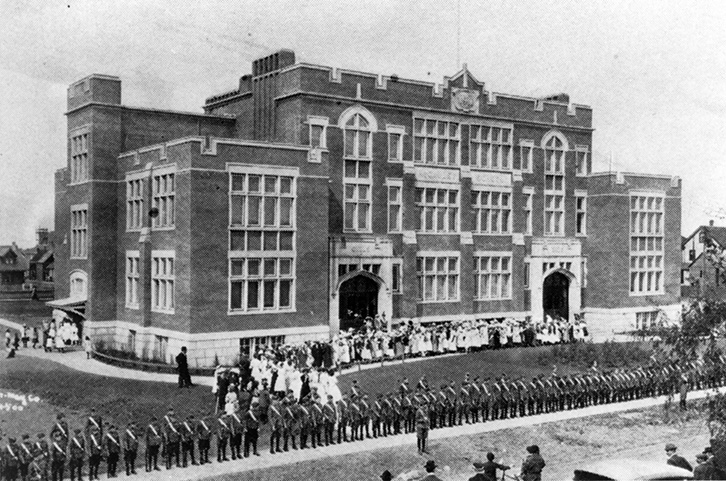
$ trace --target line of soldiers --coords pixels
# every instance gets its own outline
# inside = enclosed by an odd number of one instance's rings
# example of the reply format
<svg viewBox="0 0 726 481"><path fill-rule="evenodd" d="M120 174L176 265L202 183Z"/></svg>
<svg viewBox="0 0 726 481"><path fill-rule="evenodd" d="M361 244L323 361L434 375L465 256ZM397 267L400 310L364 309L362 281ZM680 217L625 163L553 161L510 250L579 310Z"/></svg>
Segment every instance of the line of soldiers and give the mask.
<svg viewBox="0 0 726 481"><path fill-rule="evenodd" d="M473 378L467 373L461 383L442 383L438 390L430 386L424 376L413 389L405 377L394 391L369 397L354 380L349 392L336 403L330 394L323 403L315 388L298 402L292 392L274 399L265 410L257 400L236 413L202 413L179 419L171 408L160 420L153 416L145 426L131 421L122 431L106 422L92 408L83 429L71 430L61 413L50 430L49 441L42 432L34 443L26 433L20 443L10 437L0 457L0 480L63 480L67 465L71 481L82 480L84 464L88 461L88 480L97 480L101 460L106 459L108 478L116 477L117 464L122 454L127 477L136 473L136 460L140 445L144 446L146 473L159 469L159 454L163 459L167 469L210 463L209 454L212 442L216 442L217 462L226 462L228 449L232 460L259 454L257 448L260 429L268 424L270 453L355 441L367 438L418 432L419 452L426 452L425 439L429 429L580 408L592 405L625 401L656 395L675 394L684 388L688 390L724 385L724 377L707 374L703 366L695 364L689 367L678 366L641 368L628 372L621 370L606 373L590 372L585 374L558 376L510 379L504 374L498 378Z"/></svg>

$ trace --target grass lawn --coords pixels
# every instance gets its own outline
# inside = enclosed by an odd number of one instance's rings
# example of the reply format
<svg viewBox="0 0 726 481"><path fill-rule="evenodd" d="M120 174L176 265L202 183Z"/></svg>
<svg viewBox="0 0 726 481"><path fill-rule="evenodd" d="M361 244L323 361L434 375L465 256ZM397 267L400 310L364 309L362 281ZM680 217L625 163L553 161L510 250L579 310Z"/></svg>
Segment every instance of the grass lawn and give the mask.
<svg viewBox="0 0 726 481"><path fill-rule="evenodd" d="M4 300L0 302L0 317L20 324L27 323L30 328L34 326L39 326L43 320L49 320L52 315L52 308L47 306L42 301L24 300Z"/></svg>

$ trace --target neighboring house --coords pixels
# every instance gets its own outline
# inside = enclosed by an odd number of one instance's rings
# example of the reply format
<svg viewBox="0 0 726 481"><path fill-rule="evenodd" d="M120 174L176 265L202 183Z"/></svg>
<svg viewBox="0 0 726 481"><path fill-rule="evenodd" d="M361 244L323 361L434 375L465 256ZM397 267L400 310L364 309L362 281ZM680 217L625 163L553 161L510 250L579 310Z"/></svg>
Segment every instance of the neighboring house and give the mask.
<svg viewBox="0 0 726 481"><path fill-rule="evenodd" d="M0 292L22 291L26 274L29 269L29 263L22 251L14 242L11 246L0 246Z"/></svg>
<svg viewBox="0 0 726 481"><path fill-rule="evenodd" d="M708 255L704 255L704 247L712 243L718 248L726 248L726 227L715 226L712 220L708 226L700 226L690 235L684 238L682 242L682 261L681 276L682 292L684 297L707 295L715 295L719 297L726 297L726 285L723 278L723 271L708 259Z"/></svg>

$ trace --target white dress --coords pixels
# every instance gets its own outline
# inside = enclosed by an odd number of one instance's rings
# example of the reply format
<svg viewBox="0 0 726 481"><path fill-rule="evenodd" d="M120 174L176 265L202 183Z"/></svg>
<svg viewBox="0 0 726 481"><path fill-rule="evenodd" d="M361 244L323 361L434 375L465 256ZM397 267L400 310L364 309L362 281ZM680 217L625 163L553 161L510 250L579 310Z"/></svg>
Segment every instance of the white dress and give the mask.
<svg viewBox="0 0 726 481"><path fill-rule="evenodd" d="M282 363L278 365L277 371L278 375L275 381L275 385L273 387L273 392L286 392L287 388L286 383L288 375L287 367L287 363Z"/></svg>
<svg viewBox="0 0 726 481"><path fill-rule="evenodd" d="M292 390L294 398L299 401L302 387L301 373L296 370L290 371L290 390Z"/></svg>
<svg viewBox="0 0 726 481"><path fill-rule="evenodd" d="M328 377L327 384L328 384L326 389L328 394L332 396L335 403L339 402L342 398L342 394L338 385L337 376L334 374Z"/></svg>

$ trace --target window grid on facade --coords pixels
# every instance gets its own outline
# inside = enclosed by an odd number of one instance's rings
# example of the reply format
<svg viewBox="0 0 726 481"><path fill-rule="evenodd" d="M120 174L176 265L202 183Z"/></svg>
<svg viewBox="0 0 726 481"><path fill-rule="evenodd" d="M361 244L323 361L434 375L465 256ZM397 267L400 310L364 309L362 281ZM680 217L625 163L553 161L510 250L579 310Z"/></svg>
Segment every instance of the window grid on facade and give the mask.
<svg viewBox="0 0 726 481"><path fill-rule="evenodd" d="M399 162L403 161L403 134L400 132L388 132L388 161Z"/></svg>
<svg viewBox="0 0 726 481"><path fill-rule="evenodd" d="M294 176L250 173L230 173L230 216L229 307L230 312L288 311L294 308L293 288L295 277L295 251L294 247L296 183Z"/></svg>
<svg viewBox="0 0 726 481"><path fill-rule="evenodd" d="M587 150L583 148L576 149L576 175L580 176L584 176L588 175L588 155L589 155Z"/></svg>
<svg viewBox="0 0 726 481"><path fill-rule="evenodd" d="M175 292L174 288L175 282L175 260L173 255L156 253L152 252L152 267L151 280L152 310L163 312L173 312L175 303Z"/></svg>
<svg viewBox="0 0 726 481"><path fill-rule="evenodd" d="M75 183L88 180L89 176L88 142L88 133L84 133L71 137L71 163L70 167L71 183Z"/></svg>
<svg viewBox="0 0 726 481"><path fill-rule="evenodd" d="M416 207L417 231L437 233L458 232L459 228L459 194L457 190L440 188L426 187L416 188Z"/></svg>
<svg viewBox="0 0 726 481"><path fill-rule="evenodd" d="M512 215L511 216L512 202L512 197L510 192L491 191L472 191L472 204L475 214L475 232L486 234L507 234L511 233Z"/></svg>
<svg viewBox="0 0 726 481"><path fill-rule="evenodd" d="M575 197L576 205L576 235L586 235L587 207L587 197L583 195L578 195Z"/></svg>
<svg viewBox="0 0 726 481"><path fill-rule="evenodd" d="M524 200L523 207L525 224L525 228L524 235L532 235L533 231L533 200L534 194L530 192L524 192Z"/></svg>
<svg viewBox="0 0 726 481"><path fill-rule="evenodd" d="M143 179L135 179L127 181L127 211L126 216L127 226L127 230L137 230L143 228L144 214L143 186L144 182Z"/></svg>
<svg viewBox="0 0 726 481"><path fill-rule="evenodd" d="M248 258L230 258L230 310L244 312L277 311L291 310L293 306L293 285L295 277L293 257L246 257Z"/></svg>
<svg viewBox="0 0 726 481"><path fill-rule="evenodd" d="M361 159L372 159L372 135L370 123L362 114L354 114L347 122L344 129L345 134L344 141L344 150L346 158Z"/></svg>
<svg viewBox="0 0 726 481"><path fill-rule="evenodd" d="M512 141L513 137L512 128L478 125L470 125L470 161L472 167L476 167L489 169L506 170L511 169L513 162L513 148Z"/></svg>
<svg viewBox="0 0 726 481"><path fill-rule="evenodd" d="M263 348L263 349L272 348L273 350L285 344L285 335L279 335L277 336L266 336L240 339L240 349L243 354L249 357L255 354L257 350Z"/></svg>
<svg viewBox="0 0 726 481"><path fill-rule="evenodd" d="M552 235L559 236L564 235L565 197L565 160L566 152L564 143L559 137L553 136L547 143L545 147L545 185L544 189L545 199L545 235Z"/></svg>
<svg viewBox="0 0 726 481"><path fill-rule="evenodd" d="M664 200L662 196L652 195L630 195L630 295L651 294L662 294L664 290L663 282L664 268L663 264L664 256L664 237L663 232Z"/></svg>
<svg viewBox="0 0 726 481"><path fill-rule="evenodd" d="M71 208L71 253L70 258L86 258L88 253L88 211L87 207Z"/></svg>
<svg viewBox="0 0 726 481"><path fill-rule="evenodd" d="M438 302L457 301L459 298L459 258L456 256L419 256L417 260L418 300L425 302Z"/></svg>
<svg viewBox="0 0 726 481"><path fill-rule="evenodd" d="M388 185L388 232L401 232L402 228L402 185Z"/></svg>
<svg viewBox="0 0 726 481"><path fill-rule="evenodd" d="M522 142L520 145L520 170L527 172L531 172L533 168L533 164L534 144L530 142Z"/></svg>
<svg viewBox="0 0 726 481"><path fill-rule="evenodd" d="M126 307L138 308L139 304L138 288L140 279L139 268L139 263L140 257L138 252L127 252L126 259Z"/></svg>
<svg viewBox="0 0 726 481"><path fill-rule="evenodd" d="M635 326L636 330L646 330L655 328L657 325L659 311L652 311L640 312L636 313L636 321Z"/></svg>
<svg viewBox="0 0 726 481"><path fill-rule="evenodd" d="M153 207L157 209L158 214L153 220L153 227L160 228L169 227L173 227L175 223L175 173L169 173L167 174L155 175L153 178Z"/></svg>
<svg viewBox="0 0 726 481"><path fill-rule="evenodd" d="M363 160L352 160L346 159L344 162L344 229L359 232L370 232L371 228L372 180L372 162Z"/></svg>
<svg viewBox="0 0 726 481"><path fill-rule="evenodd" d="M474 295L476 300L496 300L511 299L511 254L501 256L497 255L474 256Z"/></svg>
<svg viewBox="0 0 726 481"><path fill-rule="evenodd" d="M315 118L308 118L309 126L309 145L314 148L320 148L324 149L327 148L327 119Z"/></svg>
<svg viewBox="0 0 726 481"><path fill-rule="evenodd" d="M446 165L458 165L460 157L460 123L438 120L418 118L414 120L414 162L427 164Z"/></svg>
<svg viewBox="0 0 726 481"><path fill-rule="evenodd" d="M392 283L391 292L400 294L402 291L402 261L393 261L391 265L391 275Z"/></svg>

